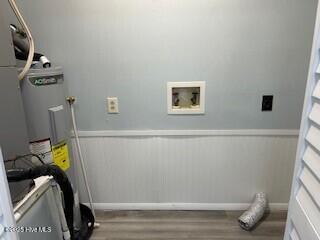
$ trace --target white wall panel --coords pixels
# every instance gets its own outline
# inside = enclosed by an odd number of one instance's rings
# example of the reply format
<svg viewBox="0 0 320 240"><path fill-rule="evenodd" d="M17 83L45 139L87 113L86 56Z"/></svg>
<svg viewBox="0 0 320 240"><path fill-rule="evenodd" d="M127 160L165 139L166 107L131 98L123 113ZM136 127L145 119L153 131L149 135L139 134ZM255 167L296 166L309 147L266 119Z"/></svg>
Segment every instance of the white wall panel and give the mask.
<svg viewBox="0 0 320 240"><path fill-rule="evenodd" d="M80 138L88 170L89 182L92 187L94 203L208 203L241 204L250 202L254 194L259 191L266 191L272 203L288 203L297 140L297 136L218 136L154 136L86 137ZM86 201L85 195L82 193L82 200Z"/></svg>

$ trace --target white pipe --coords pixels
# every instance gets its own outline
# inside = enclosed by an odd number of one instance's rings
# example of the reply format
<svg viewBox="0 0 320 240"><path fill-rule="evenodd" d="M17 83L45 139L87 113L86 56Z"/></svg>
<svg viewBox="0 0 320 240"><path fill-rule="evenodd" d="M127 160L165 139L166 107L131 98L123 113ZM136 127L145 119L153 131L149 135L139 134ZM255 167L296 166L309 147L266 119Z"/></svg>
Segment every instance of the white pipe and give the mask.
<svg viewBox="0 0 320 240"><path fill-rule="evenodd" d="M81 168L84 179L87 192L89 199L90 207L92 211L94 217L96 220L95 210L94 210L92 198L90 188L88 182L87 175L85 170L84 161L83 157L80 143L79 138L78 131L77 129L75 116L73 102L69 101L71 112L72 122L74 135L75 137L77 150Z"/></svg>
<svg viewBox="0 0 320 240"><path fill-rule="evenodd" d="M26 33L29 44L29 51L27 61L22 71L19 73L18 78L20 80L22 80L29 70L31 66L33 61L34 51L34 42L30 31L19 10L15 2L15 0L8 0L9 3L19 22L22 27Z"/></svg>

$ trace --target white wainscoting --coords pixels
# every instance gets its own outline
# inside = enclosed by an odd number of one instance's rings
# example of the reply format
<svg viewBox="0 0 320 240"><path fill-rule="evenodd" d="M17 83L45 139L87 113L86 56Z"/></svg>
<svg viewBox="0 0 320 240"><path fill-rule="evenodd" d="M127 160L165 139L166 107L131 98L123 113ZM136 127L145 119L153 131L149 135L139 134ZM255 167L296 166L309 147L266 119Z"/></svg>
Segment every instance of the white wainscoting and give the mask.
<svg viewBox="0 0 320 240"><path fill-rule="evenodd" d="M255 193L261 191L267 192L272 208L285 209L289 198L296 148L298 131L294 130L230 130L192 131L108 131L80 132L81 142L94 202L96 207L102 209L197 209L201 210L210 209L245 209L252 200ZM81 201L87 201L83 183L81 179Z"/></svg>

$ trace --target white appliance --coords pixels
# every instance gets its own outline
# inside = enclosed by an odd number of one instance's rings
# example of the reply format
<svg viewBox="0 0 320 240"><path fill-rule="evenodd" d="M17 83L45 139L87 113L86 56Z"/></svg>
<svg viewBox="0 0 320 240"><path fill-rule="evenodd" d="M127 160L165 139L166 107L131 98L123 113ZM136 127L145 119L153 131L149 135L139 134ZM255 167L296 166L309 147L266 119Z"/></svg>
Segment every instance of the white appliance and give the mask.
<svg viewBox="0 0 320 240"><path fill-rule="evenodd" d="M56 191L55 190L56 184L52 177L45 176L35 179L35 186L13 209L19 235L20 239L27 240L56 240L63 239L62 224L61 217L59 214L59 208L62 206L61 201L57 201Z"/></svg>

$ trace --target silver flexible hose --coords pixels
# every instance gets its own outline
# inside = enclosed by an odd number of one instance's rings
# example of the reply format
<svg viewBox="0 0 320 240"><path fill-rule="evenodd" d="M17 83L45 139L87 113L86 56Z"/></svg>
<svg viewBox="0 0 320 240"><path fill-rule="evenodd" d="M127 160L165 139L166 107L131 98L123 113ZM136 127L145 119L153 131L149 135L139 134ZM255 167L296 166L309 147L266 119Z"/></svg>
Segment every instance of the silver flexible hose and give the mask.
<svg viewBox="0 0 320 240"><path fill-rule="evenodd" d="M93 206L93 202L91 193L85 168L84 163L84 159L82 153L79 137L77 128L76 123L76 122L73 103L74 103L74 97L72 102L68 100L68 101L70 105L72 122L73 130L75 138L78 155L82 172L84 179L85 184L87 193L88 195L90 207L92 211L94 218L96 219L95 211Z"/></svg>
<svg viewBox="0 0 320 240"><path fill-rule="evenodd" d="M263 216L267 207L267 198L266 193L262 192L255 194L255 198L254 201L248 210L243 213L239 218L238 220L241 228L248 231L252 229L260 220Z"/></svg>

